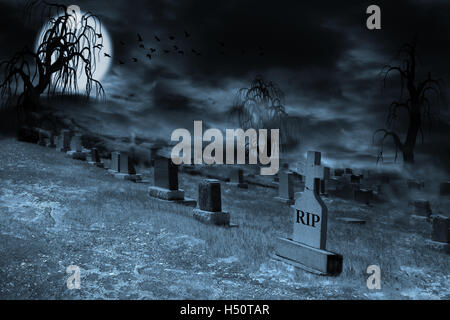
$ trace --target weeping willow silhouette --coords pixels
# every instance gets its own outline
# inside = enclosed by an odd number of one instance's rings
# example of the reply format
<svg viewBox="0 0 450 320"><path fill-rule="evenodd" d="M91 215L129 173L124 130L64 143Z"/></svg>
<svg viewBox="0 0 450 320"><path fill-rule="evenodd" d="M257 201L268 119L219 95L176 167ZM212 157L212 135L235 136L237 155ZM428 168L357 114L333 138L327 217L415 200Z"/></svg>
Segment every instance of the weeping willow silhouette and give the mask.
<svg viewBox="0 0 450 320"><path fill-rule="evenodd" d="M25 7L24 13L31 20L38 15L46 27L34 51L27 46L13 55L11 59L0 62L0 71L3 75L3 79L0 85L0 92L3 107L13 104L18 108L18 114L22 115L28 112L38 112L41 106L40 101L41 94L47 93L48 97L57 94L68 95L79 91L77 80L81 72L87 79L84 91L88 98L94 90L96 97L104 97L104 90L102 84L93 77L103 44L100 20L93 14L88 12L81 14L62 4L49 3L45 1L30 1Z"/></svg>

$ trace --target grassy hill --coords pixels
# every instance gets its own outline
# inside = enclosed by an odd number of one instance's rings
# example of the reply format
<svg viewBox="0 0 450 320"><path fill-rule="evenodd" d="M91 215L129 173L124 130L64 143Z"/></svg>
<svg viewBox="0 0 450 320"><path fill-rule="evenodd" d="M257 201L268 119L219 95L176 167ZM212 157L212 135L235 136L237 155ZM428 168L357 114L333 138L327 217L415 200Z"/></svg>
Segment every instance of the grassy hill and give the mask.
<svg viewBox="0 0 450 320"><path fill-rule="evenodd" d="M329 213L327 249L344 255L343 273L338 277L321 277L298 270L270 259L275 237L290 235L292 226L288 206L274 201L277 189L251 185L247 191L222 183L223 210L231 213L232 222L238 224L239 228L225 228L203 225L190 217L192 209L150 198L147 193L148 184L139 184L115 179L105 170L90 166L84 162L69 159L55 150L4 138L0 142L0 298L5 299L232 299L403 299L411 298L450 299L449 274L450 256L427 247L426 240L430 238L430 225L424 222L414 222L409 219L411 209L401 202L382 202L369 206L335 198L325 198ZM197 186L202 177L180 173L180 185L188 197L197 198ZM382 290L368 290L366 268L374 264L381 266ZM73 264L81 267L81 290L68 290L66 268ZM345 216L364 218L368 222L364 225L347 224L336 219ZM139 168L145 179L152 181L153 169ZM450 206L439 202L439 210L446 211Z"/></svg>

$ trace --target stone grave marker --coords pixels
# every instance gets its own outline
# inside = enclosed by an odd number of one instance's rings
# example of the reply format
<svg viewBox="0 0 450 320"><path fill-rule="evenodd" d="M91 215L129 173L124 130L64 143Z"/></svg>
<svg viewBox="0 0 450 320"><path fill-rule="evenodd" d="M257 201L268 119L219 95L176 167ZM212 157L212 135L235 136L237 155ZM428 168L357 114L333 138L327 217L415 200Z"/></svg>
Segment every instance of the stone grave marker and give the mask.
<svg viewBox="0 0 450 320"><path fill-rule="evenodd" d="M320 192L321 194L326 195L328 194L328 184L331 177L331 169L328 167L323 167L323 179L321 179Z"/></svg>
<svg viewBox="0 0 450 320"><path fill-rule="evenodd" d="M191 206L196 206L196 201L189 198L185 198L183 189L179 189L178 176L178 172L179 166L175 165L170 158L160 157L156 157L154 160L154 186L150 186L148 190L150 197L157 198L162 200L173 201L184 205Z"/></svg>
<svg viewBox="0 0 450 320"><path fill-rule="evenodd" d="M142 175L140 174L136 174L136 170L133 163L129 160L128 154L125 152L120 152L118 155L118 160L119 158L118 165L118 172L114 172L114 177L119 178L117 179L127 180L135 182L138 182L142 180Z"/></svg>
<svg viewBox="0 0 450 320"><path fill-rule="evenodd" d="M194 208L193 214L194 218L204 223L209 224L230 226L230 213L222 212L221 193L221 188L220 181L215 179L205 179L199 183L198 190L198 208Z"/></svg>
<svg viewBox="0 0 450 320"><path fill-rule="evenodd" d="M356 202L363 203L369 205L373 197L373 191L368 189L361 189L359 190L354 190L354 199Z"/></svg>
<svg viewBox="0 0 450 320"><path fill-rule="evenodd" d="M67 155L73 159L85 161L87 157L86 153L83 152L82 144L81 139L81 134L76 134L76 135L72 137L70 144L70 151L67 151Z"/></svg>
<svg viewBox="0 0 450 320"><path fill-rule="evenodd" d="M248 185L244 180L244 176L243 169L239 168L232 168L231 172L230 181L230 185L236 186L239 188L248 189Z"/></svg>
<svg viewBox="0 0 450 320"><path fill-rule="evenodd" d="M59 145L57 146L58 150L62 152L66 152L70 150L71 139L72 135L70 131L65 129L63 129L60 134L60 138L58 139Z"/></svg>
<svg viewBox="0 0 450 320"><path fill-rule="evenodd" d="M103 168L104 166L105 165L101 162L98 150L97 148L92 148L90 151L90 161L88 162L90 165L94 165L100 168Z"/></svg>
<svg viewBox="0 0 450 320"><path fill-rule="evenodd" d="M307 155L306 172L306 180L305 189L301 197L297 199L292 207L293 231L292 238L278 238L275 247L275 253L274 258L296 266L310 272L326 275L339 275L342 271L342 256L326 250L327 222L327 207L320 197L320 178L323 174L323 167L320 166L321 158L320 152L308 151Z"/></svg>
<svg viewBox="0 0 450 320"><path fill-rule="evenodd" d="M352 173L353 175L353 170L350 168L345 168L345 174L351 175Z"/></svg>
<svg viewBox="0 0 450 320"><path fill-rule="evenodd" d="M49 140L47 144L47 147L52 148L56 148L55 137L53 133L50 133L49 138Z"/></svg>
<svg viewBox="0 0 450 320"><path fill-rule="evenodd" d="M339 177L343 175L344 173L344 169L334 169L334 175L335 177Z"/></svg>
<svg viewBox="0 0 450 320"><path fill-rule="evenodd" d="M115 173L120 172L120 153L116 151L115 151L111 153L111 160L110 169L109 169L111 173Z"/></svg>
<svg viewBox="0 0 450 320"><path fill-rule="evenodd" d="M413 201L412 204L414 208L414 213L412 217L418 219L416 218L423 219L427 219L431 217L432 212L429 200L419 199Z"/></svg>
<svg viewBox="0 0 450 320"><path fill-rule="evenodd" d="M450 196L450 182L442 182L440 185L440 195L443 196Z"/></svg>
<svg viewBox="0 0 450 320"><path fill-rule="evenodd" d="M293 204L294 202L294 176L292 172L288 171L282 171L278 173L279 180L278 185L278 195L279 196L275 197L275 200L288 204Z"/></svg>
<svg viewBox="0 0 450 320"><path fill-rule="evenodd" d="M36 143L40 146L46 146L46 138L47 138L43 130L40 129L38 132L38 143Z"/></svg>
<svg viewBox="0 0 450 320"><path fill-rule="evenodd" d="M432 225L431 240L427 240L428 245L433 248L446 253L450 253L450 218L445 216L439 215L435 215L437 216L433 216Z"/></svg>

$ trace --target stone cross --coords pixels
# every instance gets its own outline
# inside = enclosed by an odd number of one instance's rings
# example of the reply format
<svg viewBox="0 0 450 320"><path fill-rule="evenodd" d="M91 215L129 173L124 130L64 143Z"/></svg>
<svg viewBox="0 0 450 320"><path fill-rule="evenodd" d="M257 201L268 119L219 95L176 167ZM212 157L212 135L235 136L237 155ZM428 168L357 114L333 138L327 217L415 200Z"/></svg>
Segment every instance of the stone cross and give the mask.
<svg viewBox="0 0 450 320"><path fill-rule="evenodd" d="M305 189L301 197L297 199L293 208L294 227L292 240L305 244L312 247L325 250L326 246L327 220L327 208L319 195L320 189L320 179L323 179L323 167L320 165L321 161L321 152L308 151L307 156L307 161L305 167L306 180Z"/></svg>

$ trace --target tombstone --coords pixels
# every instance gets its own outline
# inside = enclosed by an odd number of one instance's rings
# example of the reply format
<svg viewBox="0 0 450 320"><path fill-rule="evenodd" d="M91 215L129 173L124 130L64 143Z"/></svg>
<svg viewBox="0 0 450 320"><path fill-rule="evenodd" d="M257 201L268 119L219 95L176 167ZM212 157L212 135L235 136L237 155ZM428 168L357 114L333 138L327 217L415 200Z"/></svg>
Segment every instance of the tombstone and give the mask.
<svg viewBox="0 0 450 320"><path fill-rule="evenodd" d="M420 190L424 188L425 183L422 181L418 181L410 179L407 181L408 189L411 190Z"/></svg>
<svg viewBox="0 0 450 320"><path fill-rule="evenodd" d="M56 148L55 137L53 133L50 133L49 138L49 140L47 144L47 147L52 148Z"/></svg>
<svg viewBox="0 0 450 320"><path fill-rule="evenodd" d="M111 159L110 170L108 170L112 173L115 173L120 172L120 153L115 151L111 153Z"/></svg>
<svg viewBox="0 0 450 320"><path fill-rule="evenodd" d="M70 131L65 129L63 130L61 130L61 132L60 136L58 140L59 144L57 147L59 151L64 152L66 152L70 150L71 138L72 135Z"/></svg>
<svg viewBox="0 0 450 320"><path fill-rule="evenodd" d="M244 178L243 169L239 168L232 168L230 180L230 185L236 186L239 188L249 189L248 188L248 184L244 182Z"/></svg>
<svg viewBox="0 0 450 320"><path fill-rule="evenodd" d="M344 169L334 169L334 176L339 177L343 175L344 173Z"/></svg>
<svg viewBox="0 0 450 320"><path fill-rule="evenodd" d="M150 147L150 165L153 166L155 165L155 159L158 158L158 153L161 148L158 146L154 146Z"/></svg>
<svg viewBox="0 0 450 320"><path fill-rule="evenodd" d="M274 258L311 272L324 275L339 275L342 271L342 263L343 259L341 255L326 250L327 220L327 207L320 197L319 193L320 189L320 179L323 174L323 167L320 166L321 158L320 152L316 152L308 151L307 156L305 190L300 198L296 199L295 205L291 207L292 211L293 227L292 239L286 238L278 238L275 245L275 253Z"/></svg>
<svg viewBox="0 0 450 320"><path fill-rule="evenodd" d="M207 224L220 225L230 226L230 214L228 213L222 212L221 193L221 188L220 181L213 179L205 179L199 183L198 190L198 208L194 208L193 214L194 218L202 222Z"/></svg>
<svg viewBox="0 0 450 320"><path fill-rule="evenodd" d="M87 157L86 153L83 152L82 144L81 139L81 134L76 134L76 135L72 137L70 144L70 150L65 153L71 158L76 160L80 160L85 161Z"/></svg>
<svg viewBox="0 0 450 320"><path fill-rule="evenodd" d="M294 187L293 183L294 177L293 173L289 171L282 171L278 173L279 178L278 189L278 196L274 198L276 200L283 203L289 204L293 204L294 202Z"/></svg>
<svg viewBox="0 0 450 320"><path fill-rule="evenodd" d="M174 164L170 158L161 157L157 157L154 161L154 186L149 187L148 190L150 197L157 198L162 200L173 201L184 205L191 206L196 206L196 201L189 198L185 198L183 189L179 189L178 178L178 166Z"/></svg>
<svg viewBox="0 0 450 320"><path fill-rule="evenodd" d="M119 179L133 181L133 182L137 182L142 180L142 175L140 174L136 174L136 170L133 163L129 161L128 154L125 152L121 152L116 155L114 155L115 159L114 160L114 166L119 168L117 172L113 171L114 177L115 177ZM118 157L118 162L117 160Z"/></svg>
<svg viewBox="0 0 450 320"><path fill-rule="evenodd" d="M345 174L351 175L352 173L353 175L353 170L350 168L345 168Z"/></svg>
<svg viewBox="0 0 450 320"><path fill-rule="evenodd" d="M444 182L440 184L440 195L443 196L450 196L450 182Z"/></svg>
<svg viewBox="0 0 450 320"><path fill-rule="evenodd" d="M355 183L360 184L361 177L360 175L356 175L352 174L350 177L350 181L351 183Z"/></svg>
<svg viewBox="0 0 450 320"><path fill-rule="evenodd" d="M327 195L328 193L328 184L330 179L330 175L331 169L328 167L324 167L323 170L323 179L321 179L320 193L324 195Z"/></svg>
<svg viewBox="0 0 450 320"><path fill-rule="evenodd" d="M357 202L369 205L373 197L373 191L371 190L365 189L361 189L359 190L354 190L354 200Z"/></svg>
<svg viewBox="0 0 450 320"><path fill-rule="evenodd" d="M41 130L39 130L38 133L38 143L36 143L40 146L46 146L46 140L45 142L46 137L45 133Z"/></svg>
<svg viewBox="0 0 450 320"><path fill-rule="evenodd" d="M104 166L104 164L100 161L100 157L97 148L92 148L90 151L90 161L88 162L90 165L94 165L100 168L103 168Z"/></svg>
<svg viewBox="0 0 450 320"><path fill-rule="evenodd" d="M431 234L432 241L440 242L445 243L450 243L450 218L441 215L437 215L433 217L432 224L432 236Z"/></svg>
<svg viewBox="0 0 450 320"><path fill-rule="evenodd" d="M428 200L420 199L418 200L414 200L413 202L414 212L413 217L416 218L428 219L431 216L432 212L431 208L430 203Z"/></svg>

